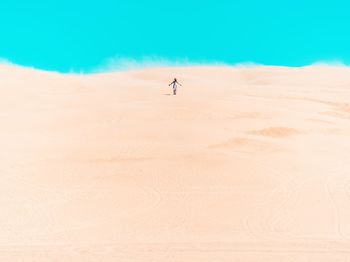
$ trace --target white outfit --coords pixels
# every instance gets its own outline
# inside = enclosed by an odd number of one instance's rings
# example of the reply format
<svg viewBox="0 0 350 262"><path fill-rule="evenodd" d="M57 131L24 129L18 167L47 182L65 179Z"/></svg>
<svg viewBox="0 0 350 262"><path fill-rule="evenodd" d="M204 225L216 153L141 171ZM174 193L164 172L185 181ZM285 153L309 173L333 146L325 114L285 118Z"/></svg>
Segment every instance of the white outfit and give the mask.
<svg viewBox="0 0 350 262"><path fill-rule="evenodd" d="M176 95L177 87L177 85L175 81L173 84L173 94Z"/></svg>

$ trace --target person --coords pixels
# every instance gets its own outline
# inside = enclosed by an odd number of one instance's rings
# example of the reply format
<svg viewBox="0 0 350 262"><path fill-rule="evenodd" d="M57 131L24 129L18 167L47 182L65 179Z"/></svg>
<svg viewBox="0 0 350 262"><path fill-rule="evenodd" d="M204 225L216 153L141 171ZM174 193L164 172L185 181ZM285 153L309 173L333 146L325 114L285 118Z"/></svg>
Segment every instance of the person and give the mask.
<svg viewBox="0 0 350 262"><path fill-rule="evenodd" d="M183 86L176 80L178 79L174 78L174 81L168 85L171 86L172 84L173 88L173 95L176 95L177 87L177 85Z"/></svg>

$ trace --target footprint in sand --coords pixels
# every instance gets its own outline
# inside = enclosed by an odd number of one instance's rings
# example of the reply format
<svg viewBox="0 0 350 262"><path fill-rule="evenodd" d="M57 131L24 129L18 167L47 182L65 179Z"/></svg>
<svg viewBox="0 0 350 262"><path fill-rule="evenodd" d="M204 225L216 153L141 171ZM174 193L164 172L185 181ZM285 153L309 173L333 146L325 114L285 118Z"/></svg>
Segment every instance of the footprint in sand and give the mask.
<svg viewBox="0 0 350 262"><path fill-rule="evenodd" d="M248 134L258 135L267 137L276 138L283 138L288 137L299 134L301 132L295 129L286 127L271 127L269 128L249 131Z"/></svg>
<svg viewBox="0 0 350 262"><path fill-rule="evenodd" d="M276 152L281 150L281 148L277 146L270 143L263 142L261 141L244 138L233 138L224 142L216 144L209 146L209 148L214 149L227 149L231 150L235 148L238 149L244 149L249 151L250 152L255 152L264 151L264 152L268 151L273 152L271 151L276 151Z"/></svg>

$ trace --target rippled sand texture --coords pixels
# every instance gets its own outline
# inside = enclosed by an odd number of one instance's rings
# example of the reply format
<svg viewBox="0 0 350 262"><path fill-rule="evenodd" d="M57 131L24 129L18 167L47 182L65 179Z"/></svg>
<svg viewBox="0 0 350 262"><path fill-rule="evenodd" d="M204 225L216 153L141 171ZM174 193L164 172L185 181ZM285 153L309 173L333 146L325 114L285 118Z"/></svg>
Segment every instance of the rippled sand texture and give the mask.
<svg viewBox="0 0 350 262"><path fill-rule="evenodd" d="M7 66L0 66L0 152L1 170L0 197L1 206L0 227L0 261L85 261L138 261L142 262L227 261L316 261L350 261L350 69L326 67L290 68L266 67L244 68L207 67L189 68L167 68L85 76L66 76ZM167 85L176 76L183 85L175 97Z"/></svg>

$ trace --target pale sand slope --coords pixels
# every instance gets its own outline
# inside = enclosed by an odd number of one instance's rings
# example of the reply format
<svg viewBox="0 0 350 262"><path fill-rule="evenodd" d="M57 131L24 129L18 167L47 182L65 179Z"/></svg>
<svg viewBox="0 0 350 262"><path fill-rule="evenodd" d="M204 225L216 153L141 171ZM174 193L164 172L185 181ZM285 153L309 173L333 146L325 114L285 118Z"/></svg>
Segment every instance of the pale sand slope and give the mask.
<svg viewBox="0 0 350 262"><path fill-rule="evenodd" d="M350 261L350 68L313 67L297 69L270 67L242 68L169 68L85 76L66 76L0 65L1 172L0 195L1 206L0 227L0 261L143 261L171 262L198 261ZM171 88L166 86L175 75L182 83L177 96L170 96Z"/></svg>

